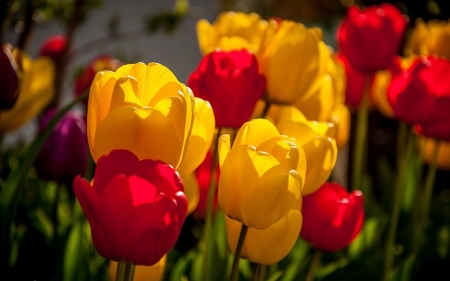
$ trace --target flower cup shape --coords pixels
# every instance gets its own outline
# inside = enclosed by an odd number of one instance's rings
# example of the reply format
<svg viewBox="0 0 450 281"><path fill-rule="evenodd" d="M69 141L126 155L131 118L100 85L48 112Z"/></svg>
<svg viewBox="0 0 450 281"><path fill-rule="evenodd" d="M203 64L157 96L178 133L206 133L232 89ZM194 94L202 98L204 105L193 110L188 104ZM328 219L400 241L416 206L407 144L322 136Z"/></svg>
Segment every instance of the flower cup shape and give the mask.
<svg viewBox="0 0 450 281"><path fill-rule="evenodd" d="M0 93L0 110L10 109L14 105L17 100L19 91L19 82L18 67L13 57L13 56L8 44L3 44L0 53L0 87L2 90Z"/></svg>
<svg viewBox="0 0 450 281"><path fill-rule="evenodd" d="M302 224L301 204L296 204L296 206L277 222L265 229L261 230L253 228L249 228L244 243L241 256L255 263L266 265L271 265L280 261L289 254L298 239L298 233L300 232ZM233 253L235 252L242 224L226 216L226 222L227 238L228 244ZM300 198L299 203L301 203L301 196Z"/></svg>
<svg viewBox="0 0 450 281"><path fill-rule="evenodd" d="M275 111L277 111L277 115L274 119L277 128L281 134L288 136L294 140L297 146L302 147L305 153L307 165L306 174L303 186L302 195L307 195L314 192L327 181L336 163L338 151L335 138L336 132L334 124L327 122L308 121L299 110L292 106L273 106L269 112L269 116L274 116Z"/></svg>
<svg viewBox="0 0 450 281"><path fill-rule="evenodd" d="M303 197L302 213L303 217L303 223L301 231L301 237L312 244L318 250L326 252L335 252L343 249L349 245L356 237L359 233L362 227L364 219L364 200L361 191L354 191L350 194L341 186L335 183L327 182L315 192L309 195Z"/></svg>
<svg viewBox="0 0 450 281"><path fill-rule="evenodd" d="M394 57L400 50L400 45L403 39L407 24L407 20L402 14L400 10L390 3L384 3L379 6L369 6L361 10L355 5L350 6L345 17L339 26L336 34L340 52L345 55L352 67L364 73L372 73L389 67Z"/></svg>
<svg viewBox="0 0 450 281"><path fill-rule="evenodd" d="M15 130L24 125L42 111L50 102L54 95L54 80L55 70L54 65L50 58L46 57L40 57L33 61L31 60L29 56L15 48L13 54L14 58L20 58L22 68L20 81L18 98L13 107L7 110L0 111L0 131L5 132L10 132Z"/></svg>
<svg viewBox="0 0 450 281"><path fill-rule="evenodd" d="M89 146L93 158L96 162L102 156L116 149L128 149L141 159L161 160L178 170L186 154L190 135L192 130L194 114L194 98L191 90L183 84L179 82L172 72L164 66L156 63L137 63L120 66L115 72L109 71L100 71L96 75L90 89L87 114L87 131Z"/></svg>
<svg viewBox="0 0 450 281"><path fill-rule="evenodd" d="M268 103L283 104L292 104L301 97L310 95L321 84L317 81L325 72L326 65L329 54L326 45L321 39L322 34L318 29L312 28L306 28L303 24L285 20L280 23L274 20L270 20L260 49L257 55L261 71L267 80L267 96L264 97Z"/></svg>
<svg viewBox="0 0 450 281"><path fill-rule="evenodd" d="M84 175L86 169L88 157L88 148L86 132L86 123L84 114L78 111L69 111L59 121L39 153L36 159L35 166L40 177L47 180L53 180L59 183L71 183L77 175ZM57 109L51 108L40 118L39 131L43 130L55 113Z"/></svg>
<svg viewBox="0 0 450 281"><path fill-rule="evenodd" d="M217 127L225 127L240 128L244 122L249 120L257 102L264 92L266 84L266 81L263 75L259 73L257 58L250 52L245 50L225 52L217 50L203 57L197 69L189 77L187 84L192 90L196 97L209 101L214 109L215 118Z"/></svg>
<svg viewBox="0 0 450 281"><path fill-rule="evenodd" d="M278 221L290 211L301 195L306 169L306 161L302 147L296 147L294 142L287 137L281 135L276 128L268 119L254 119L242 125L230 149L230 135L220 135L219 146L219 152L220 174L218 192L219 206L229 217L242 223L251 228L264 229Z"/></svg>
<svg viewBox="0 0 450 281"><path fill-rule="evenodd" d="M395 117L405 122L416 126L421 134L430 137L441 139L446 141L450 141L450 85L448 82L450 78L450 61L430 56L428 57L419 57L407 68L403 70L399 64L398 71L392 70L392 76L387 95Z"/></svg>
<svg viewBox="0 0 450 281"><path fill-rule="evenodd" d="M177 172L170 166L163 162L146 159L140 161L132 152L125 150L114 150L99 159L92 184L78 176L73 180L73 188L76 196L90 224L93 244L100 255L110 260L131 262L137 265L152 265L157 263L174 245L177 240L187 212L187 200L183 191L183 185Z"/></svg>
<svg viewBox="0 0 450 281"><path fill-rule="evenodd" d="M264 31L267 26L267 21L261 19L259 15L255 13L251 13L247 14L242 12L227 11L219 14L213 24L203 19L198 22L196 28L199 47L202 54L206 55L218 48L225 51L245 49L250 50L256 53L259 49Z"/></svg>

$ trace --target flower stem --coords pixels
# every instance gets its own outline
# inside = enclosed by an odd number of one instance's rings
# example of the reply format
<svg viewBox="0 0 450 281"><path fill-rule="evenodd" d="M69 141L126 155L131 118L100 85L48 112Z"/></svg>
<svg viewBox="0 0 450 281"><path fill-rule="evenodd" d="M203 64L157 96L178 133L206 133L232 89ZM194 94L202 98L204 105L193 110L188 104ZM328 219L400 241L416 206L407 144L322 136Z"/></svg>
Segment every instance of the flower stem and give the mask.
<svg viewBox="0 0 450 281"><path fill-rule="evenodd" d="M232 269L230 277L230 281L237 281L238 279L238 275L239 269L238 271L239 266L240 258L245 240L246 235L249 227L244 224L242 224L242 225L238 241L236 248L233 262Z"/></svg>
<svg viewBox="0 0 450 281"><path fill-rule="evenodd" d="M117 262L117 267L115 281L123 281L125 276L126 262L120 261Z"/></svg>
<svg viewBox="0 0 450 281"><path fill-rule="evenodd" d="M127 263L125 268L124 281L133 281L134 279L135 268L135 264L131 263Z"/></svg>
<svg viewBox="0 0 450 281"><path fill-rule="evenodd" d="M262 263L259 271L259 277L258 281L262 281L266 279L265 278L267 267L266 265L262 265Z"/></svg>
<svg viewBox="0 0 450 281"><path fill-rule="evenodd" d="M124 261L118 261L117 263L117 267L115 281L134 281L135 264Z"/></svg>
<svg viewBox="0 0 450 281"><path fill-rule="evenodd" d="M431 200L432 197L437 168L437 161L439 149L440 141L436 139L434 141L434 147L432 156L431 161L429 165L424 187L421 205L420 215L419 220L416 239L417 239L414 244L415 246L413 253L416 258L419 252L422 245L422 238L425 228L426 230Z"/></svg>
<svg viewBox="0 0 450 281"><path fill-rule="evenodd" d="M213 141L212 150L212 160L211 169L210 182L207 196L207 200L205 225L204 234L206 247L204 252L203 259L203 265L202 280L206 281L210 280L210 271L211 267L210 264L212 253L213 245L212 234L211 236L212 228L212 211L215 193L216 193L216 182L215 178L216 168L218 161L218 142L221 132L220 127Z"/></svg>
<svg viewBox="0 0 450 281"><path fill-rule="evenodd" d="M351 182L352 190L360 190L362 186L362 177L364 170L362 169L366 166L363 163L365 152L364 150L366 145L367 131L368 120L369 106L370 75L367 75L363 92L362 99L361 103L357 111L356 119L355 138L355 142L354 151L352 157L352 180Z"/></svg>
<svg viewBox="0 0 450 281"><path fill-rule="evenodd" d="M305 281L310 281L314 280L315 272L316 269L320 261L321 256L322 252L316 249L312 260L306 277Z"/></svg>
<svg viewBox="0 0 450 281"><path fill-rule="evenodd" d="M397 172L396 180L393 192L393 204L391 212L389 221L388 230L384 252L382 275L381 280L385 281L390 280L392 272L392 268L394 263L394 257L395 241L397 232L397 228L400 212L404 181L409 160L414 149L415 137L411 129L409 127L410 132L404 153L398 161L399 164ZM407 124L402 122L399 126L408 126ZM399 133L400 132L404 129L400 129Z"/></svg>
<svg viewBox="0 0 450 281"><path fill-rule="evenodd" d="M251 281L259 281L260 274L261 268L261 264L257 263L256 262L253 266Z"/></svg>

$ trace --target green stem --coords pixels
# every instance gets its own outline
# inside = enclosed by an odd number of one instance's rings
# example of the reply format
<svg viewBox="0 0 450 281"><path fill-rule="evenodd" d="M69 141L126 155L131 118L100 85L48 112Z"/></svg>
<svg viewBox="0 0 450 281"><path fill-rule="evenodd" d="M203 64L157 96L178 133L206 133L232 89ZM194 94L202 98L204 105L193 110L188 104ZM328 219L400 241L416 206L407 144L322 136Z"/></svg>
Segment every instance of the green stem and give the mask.
<svg viewBox="0 0 450 281"><path fill-rule="evenodd" d="M261 264L257 263L256 262L253 266L252 273L251 281L259 281L260 272L261 268Z"/></svg>
<svg viewBox="0 0 450 281"><path fill-rule="evenodd" d="M127 263L126 265L125 272L124 281L133 281L134 279L135 268L135 264L131 263Z"/></svg>
<svg viewBox="0 0 450 281"><path fill-rule="evenodd" d="M246 235L249 227L244 224L242 224L242 225L238 241L236 248L233 262L232 267L232 269L230 277L230 281L238 281L239 264L242 251L245 240Z"/></svg>
<svg viewBox="0 0 450 281"><path fill-rule="evenodd" d="M311 281L314 280L315 273L316 269L318 266L321 258L322 252L316 249L312 260L310 266L305 280L307 281Z"/></svg>
<svg viewBox="0 0 450 281"><path fill-rule="evenodd" d="M117 267L115 281L123 281L125 276L126 262L120 261L117 262Z"/></svg>
<svg viewBox="0 0 450 281"><path fill-rule="evenodd" d="M440 141L435 139L434 147L432 156L431 161L429 165L424 187L421 205L420 215L419 220L418 226L417 239L415 242L416 247L414 253L416 257L419 252L422 245L422 237L427 225L428 218L429 214L430 205L433 193L433 189L436 175L437 167L437 161L439 149Z"/></svg>
<svg viewBox="0 0 450 281"><path fill-rule="evenodd" d="M393 269L395 250L395 243L397 232L397 227L400 213L402 196L405 176L406 175L407 165L413 151L415 142L415 137L409 127L410 135L407 141L406 149L404 154L399 160L398 158L399 163L396 180L393 192L393 204L390 216L387 235L384 252L383 265L382 272L382 276L381 280L385 281L390 280ZM399 126L409 126L402 122Z"/></svg>
<svg viewBox="0 0 450 281"><path fill-rule="evenodd" d="M367 75L363 92L362 99L361 103L357 111L356 119L355 138L354 151L352 157L352 190L360 190L362 186L362 178L364 170L363 159L364 161L367 134L368 118L369 111L370 83L370 77L371 76Z"/></svg>
<svg viewBox="0 0 450 281"><path fill-rule="evenodd" d="M265 265L261 265L259 273L259 277L258 281L264 281L265 279L266 272L267 270L267 266Z"/></svg>
<svg viewBox="0 0 450 281"><path fill-rule="evenodd" d="M221 129L219 128L212 147L212 155L213 153L210 179L210 183L207 196L207 203L205 224L205 228L204 232L205 242L206 246L203 258L203 265L202 280L206 281L210 280L210 271L211 267L210 264L212 253L213 243L212 234L212 215L214 198L216 193L216 183L215 176L216 168L218 161L218 141L220 137Z"/></svg>

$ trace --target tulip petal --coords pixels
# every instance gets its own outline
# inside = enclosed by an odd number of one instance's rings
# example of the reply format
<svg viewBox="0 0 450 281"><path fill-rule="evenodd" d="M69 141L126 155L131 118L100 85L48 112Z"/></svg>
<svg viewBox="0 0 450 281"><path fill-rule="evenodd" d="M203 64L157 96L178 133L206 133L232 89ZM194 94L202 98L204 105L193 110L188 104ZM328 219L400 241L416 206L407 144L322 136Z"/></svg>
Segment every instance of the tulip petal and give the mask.
<svg viewBox="0 0 450 281"><path fill-rule="evenodd" d="M240 129L236 137L233 145L251 145L257 147L261 144L275 137L279 137L280 135L278 131L274 125L269 121L265 119L255 119L250 122L246 122Z"/></svg>

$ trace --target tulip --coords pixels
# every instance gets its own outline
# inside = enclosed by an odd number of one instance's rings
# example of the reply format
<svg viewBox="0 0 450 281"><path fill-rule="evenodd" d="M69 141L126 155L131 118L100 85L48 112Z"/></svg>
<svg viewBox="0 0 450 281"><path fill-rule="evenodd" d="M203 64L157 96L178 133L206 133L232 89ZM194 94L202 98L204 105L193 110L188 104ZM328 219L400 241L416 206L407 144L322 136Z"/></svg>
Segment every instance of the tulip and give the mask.
<svg viewBox="0 0 450 281"><path fill-rule="evenodd" d="M264 40L258 54L258 58L261 71L265 76L267 80L267 95L265 98L267 102L278 104L291 104L303 96L308 96L320 86L318 79L324 74L328 56L329 56L327 48L325 44L322 40L321 35L316 29L310 28L306 28L303 24L285 20L280 23L274 20L270 20L265 35Z"/></svg>
<svg viewBox="0 0 450 281"><path fill-rule="evenodd" d="M40 57L33 61L25 54L16 49L12 51L15 58L20 57L21 60L22 70L19 89L19 94L16 102L12 108L0 111L0 131L5 132L9 132L18 129L43 110L49 103L52 99L54 94L53 81L55 72L53 62L48 58L44 57Z"/></svg>
<svg viewBox="0 0 450 281"><path fill-rule="evenodd" d="M92 184L79 176L74 179L73 188L76 196L88 220L91 230L92 240L95 248L100 255L110 260L131 262L137 265L154 265L175 245L185 219L188 204L179 175L172 167L161 161L156 161L148 159L140 161L132 152L125 150L115 150L106 155L102 156L97 163L95 174Z"/></svg>
<svg viewBox="0 0 450 281"><path fill-rule="evenodd" d="M341 149L347 144L350 132L350 111L347 105L345 105L345 89L347 82L344 67L340 64L338 58L331 49L328 54L325 72L319 80L319 87L310 95L299 98L293 105L300 110L307 120L332 123L336 132L334 137L336 141L337 148Z"/></svg>
<svg viewBox="0 0 450 281"><path fill-rule="evenodd" d="M39 52L39 56L44 56L49 57L54 61L52 62L58 63L61 61L64 49L66 47L67 43L66 37L63 35L54 35L49 37L41 44Z"/></svg>
<svg viewBox="0 0 450 281"><path fill-rule="evenodd" d="M39 176L46 180L53 180L59 183L71 183L76 176L85 174L88 157L88 150L85 119L81 112L69 111L60 120L55 127L53 131L42 148L36 159L35 166ZM39 133L43 130L55 113L56 109L50 109L40 118L39 129Z"/></svg>
<svg viewBox="0 0 450 281"><path fill-rule="evenodd" d="M337 39L339 47L339 51L346 57L353 68L366 74L372 73L378 70L386 69L391 65L394 58L400 50L400 46L406 29L407 21L399 9L389 3L384 3L379 6L369 6L361 10L355 5L350 6L345 17L337 29Z"/></svg>
<svg viewBox="0 0 450 281"><path fill-rule="evenodd" d="M335 252L346 248L358 235L362 227L364 219L364 203L363 194L358 189L349 194L340 184L327 182L315 192L309 195L303 197L302 213L303 215L303 225L300 234L302 238L311 243L318 250L326 252Z"/></svg>
<svg viewBox="0 0 450 281"><path fill-rule="evenodd" d="M191 173L204 161L205 157L211 146L215 130L215 122L214 113L210 103L200 98L195 97L194 100L195 105L194 120L191 133L188 140L189 144L184 158L189 161L183 161L177 170L181 176L187 175Z"/></svg>
<svg viewBox="0 0 450 281"><path fill-rule="evenodd" d="M393 111L395 117L405 122L416 126L419 132L425 136L437 138L446 141L450 141L450 120L447 113L450 112L450 84L448 83L450 71L450 61L433 57L422 57L416 59L408 69L402 69L399 65L397 71L393 71L391 81L388 90L388 99Z"/></svg>
<svg viewBox="0 0 450 281"><path fill-rule="evenodd" d="M76 80L75 83L75 96L79 96L89 89L92 83L97 72L105 70L115 71L122 63L116 59L111 56L107 55L99 55L92 59L87 66ZM87 104L87 98L83 101Z"/></svg>
<svg viewBox="0 0 450 281"><path fill-rule="evenodd" d="M314 192L327 181L336 163L338 151L335 138L336 132L333 123L312 121L308 121L305 117L299 110L292 106L285 106L283 107L271 107L269 116L273 115L274 111L278 111L278 115L275 119L276 126L280 133L294 139L297 146L303 148L305 154L307 166L305 180L303 185L302 196L307 195Z"/></svg>
<svg viewBox="0 0 450 281"><path fill-rule="evenodd" d="M134 274L134 281L159 281L163 280L166 265L167 255L165 255L159 262L154 265L150 266L136 266ZM117 262L113 261L110 261L108 269L109 276L109 280L114 281L116 280Z"/></svg>
<svg viewBox="0 0 450 281"><path fill-rule="evenodd" d="M305 177L306 161L302 148L296 146L294 142L285 136L282 136L271 122L265 119L254 119L244 124L239 131L230 150L230 135L221 135L219 143L219 153L220 173L218 192L219 206L229 217L242 223L250 228L263 229L267 228L285 216L299 199Z"/></svg>
<svg viewBox="0 0 450 281"><path fill-rule="evenodd" d="M228 52L216 51L210 53L203 58L198 67L190 76L187 84L193 91L195 96L209 101L214 109L215 118L217 127L228 127L237 128L241 127L243 123L248 121L257 102L264 92L266 83L264 76L259 73L258 64L255 56L250 52L246 50Z"/></svg>
<svg viewBox="0 0 450 281"><path fill-rule="evenodd" d="M154 63L145 64L144 63L122 65L115 72L107 71L101 71L97 73L91 86L88 104L87 121L87 132L89 145L92 156L95 161L115 149L126 149L131 151L140 159L147 159L160 160L178 169L183 161L190 161L185 158L194 119L194 98L191 90L181 83L177 79L169 69L162 65ZM190 163L182 163L187 166Z"/></svg>
<svg viewBox="0 0 450 281"><path fill-rule="evenodd" d="M199 47L202 54L206 55L218 48L224 51L246 49L254 52L258 52L264 31L267 26L267 21L261 19L259 15L255 13L251 13L247 14L242 12L234 12L233 11L220 13L214 23L210 24L207 20L202 19L197 23L196 28Z"/></svg>
<svg viewBox="0 0 450 281"><path fill-rule="evenodd" d="M423 19L420 18L416 19L414 27L409 35L405 44L404 53L406 56L421 55L435 55L446 59L450 59L450 52L447 47L450 43L450 22L447 20L430 20L425 23Z"/></svg>
<svg viewBox="0 0 450 281"><path fill-rule="evenodd" d="M14 106L15 102L17 101L19 90L19 86L18 67L14 59L10 49L8 45L4 44L0 52L0 87L2 90L0 93L0 110L5 110L9 109Z"/></svg>
<svg viewBox="0 0 450 281"><path fill-rule="evenodd" d="M251 261L252 262L264 265L272 265L282 260L291 251L297 240L302 224L302 215L299 210L294 208L278 221L264 230L260 230L253 228L249 228L247 232L246 239L244 243L241 256ZM235 252L241 227L241 223L226 216L227 241L230 248L233 253Z"/></svg>

